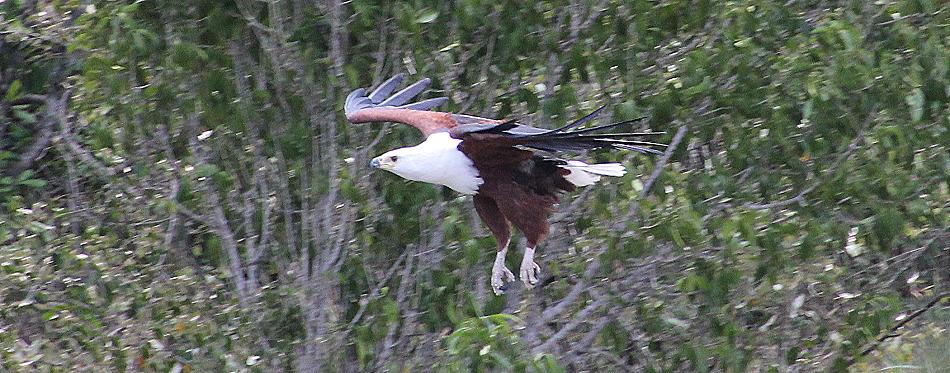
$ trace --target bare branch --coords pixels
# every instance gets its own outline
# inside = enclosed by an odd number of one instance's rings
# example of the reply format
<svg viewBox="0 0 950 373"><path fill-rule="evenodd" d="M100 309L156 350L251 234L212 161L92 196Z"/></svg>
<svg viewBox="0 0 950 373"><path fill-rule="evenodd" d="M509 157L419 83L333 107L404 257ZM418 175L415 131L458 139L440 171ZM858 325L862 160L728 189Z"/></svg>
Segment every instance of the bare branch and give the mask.
<svg viewBox="0 0 950 373"><path fill-rule="evenodd" d="M221 195L212 178L208 178L204 184L207 194L207 201L211 209L211 226L220 238L227 255L231 280L234 284L239 303L243 308L249 307L251 302L251 288L257 286L247 281L243 263L234 234L230 226L221 201ZM208 157L199 143L195 134L198 130L198 113L190 113L185 121L188 128L188 144L197 161L202 164L209 164Z"/></svg>
<svg viewBox="0 0 950 373"><path fill-rule="evenodd" d="M333 63L333 70L337 77L343 77L343 66L345 63L345 56L343 50L343 46L345 35L345 29L342 23L342 6L340 0L329 0L330 26L331 33L330 38L331 49L330 56Z"/></svg>
<svg viewBox="0 0 950 373"><path fill-rule="evenodd" d="M809 186L801 190L798 194L791 198L775 202L759 204L753 203L746 203L742 207L754 210L761 210L782 207L798 203L805 203L804 197L826 181L827 178L834 174L841 165L858 149L860 144L864 139L864 133L875 117L873 114L868 116L853 140L849 144L848 146L823 173L822 177L818 178Z"/></svg>
<svg viewBox="0 0 950 373"><path fill-rule="evenodd" d="M402 263L408 256L410 250L406 250L389 269L383 279L378 282L378 283L366 297L360 299L359 304L360 304L359 308L349 323L343 334L343 338L351 332L353 328L361 319L369 303L374 300L378 299L381 295L380 291L393 277Z"/></svg>
<svg viewBox="0 0 950 373"><path fill-rule="evenodd" d="M407 262L402 272L399 288L396 293L396 297L395 301L399 310L403 310L404 317L409 316L404 313L411 313L412 309L406 310L405 304L411 287L413 263L418 261L414 255L408 257ZM386 336L382 342L382 350L377 360L377 368L382 368L385 363L391 359L395 345L396 335L401 323L397 322L393 322L390 326ZM416 250L415 246L412 250L407 250L407 252Z"/></svg>
<svg viewBox="0 0 950 373"><path fill-rule="evenodd" d="M605 298L601 298L594 301L580 311L563 327L542 344L532 349L532 353L537 354L545 351L549 351L555 344L568 335L571 331L582 323L588 320L589 315L607 302Z"/></svg>
<svg viewBox="0 0 950 373"><path fill-rule="evenodd" d="M160 144L165 158L172 168L172 173L169 178L169 191L168 199L177 203L180 191L180 167L171 146L169 132L166 123L159 123L156 132ZM174 240L180 223L179 216L180 211L174 211L170 213L169 222L165 234L164 245L167 250L171 250L175 247Z"/></svg>
<svg viewBox="0 0 950 373"><path fill-rule="evenodd" d="M812 186L803 190L795 196L791 198L785 200L769 203L762 204L746 203L743 207L754 210L760 210L776 208L791 205L797 203L803 203L805 194L811 191L815 185Z"/></svg>
<svg viewBox="0 0 950 373"><path fill-rule="evenodd" d="M577 1L572 1L569 7L571 16L569 28L570 32L569 38L561 43L560 48L562 53L569 51L578 40L581 31L590 28L593 23L601 14L609 1L603 0L598 3L591 6L587 13L587 17L582 17L582 5Z"/></svg>
<svg viewBox="0 0 950 373"><path fill-rule="evenodd" d="M10 102L11 105L23 105L27 104L40 105L48 104L50 99L46 95L30 94L26 94L21 96L20 96Z"/></svg>
<svg viewBox="0 0 950 373"><path fill-rule="evenodd" d="M950 291L946 291L935 296L925 306L919 309L897 323L885 332L860 354L862 357L870 354L878 348L885 340L897 337L901 335L898 331L907 324L931 309L938 303L945 298L950 297ZM852 356L847 361L848 366L852 365L856 362L856 358Z"/></svg>
<svg viewBox="0 0 950 373"><path fill-rule="evenodd" d="M654 184L663 171L666 165L672 156L673 152L678 146L686 134L688 127L687 125L682 125L677 131L663 155L659 159L650 176L644 184L640 194L640 199L646 198L649 194ZM628 216L635 215L636 211L639 207L639 204L632 204Z"/></svg>
<svg viewBox="0 0 950 373"><path fill-rule="evenodd" d="M606 315L599 317L589 331L583 336L578 344L580 346L592 346L596 338L599 334L602 329L610 322L610 318Z"/></svg>
<svg viewBox="0 0 950 373"><path fill-rule="evenodd" d="M588 265L583 275L562 300L553 306L545 309L542 314L541 318L541 322L544 323L550 322L555 317L565 312L572 303L587 289L589 279L593 277L595 273L599 268L600 264L599 260L595 258Z"/></svg>
<svg viewBox="0 0 950 373"><path fill-rule="evenodd" d="M14 101L15 102L29 98L26 102L46 105L46 112L42 117L38 124L38 131L34 137L33 143L20 154L18 161L3 173L10 176L17 175L26 170L32 167L34 162L46 151L53 138L53 133L57 123L61 125L65 121L66 109L66 104L69 95L68 91L63 93L61 97L53 99L49 99L45 96L35 95L25 95Z"/></svg>

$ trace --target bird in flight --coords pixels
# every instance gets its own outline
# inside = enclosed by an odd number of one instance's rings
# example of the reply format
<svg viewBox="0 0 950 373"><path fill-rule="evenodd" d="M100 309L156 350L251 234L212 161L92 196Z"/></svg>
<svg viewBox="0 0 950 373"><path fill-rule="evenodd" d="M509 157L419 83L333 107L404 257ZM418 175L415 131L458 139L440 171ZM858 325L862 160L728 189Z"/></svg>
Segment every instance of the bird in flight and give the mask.
<svg viewBox="0 0 950 373"><path fill-rule="evenodd" d="M501 295L516 277L505 265L512 225L521 231L527 241L519 272L521 280L528 289L539 283L540 267L533 261L536 250L549 232L548 219L557 203L559 194L596 183L602 176L621 177L627 172L621 163L588 164L581 161L554 157L556 153L608 148L630 150L646 154L657 154L664 144L636 139L663 133L598 133L644 118L582 129L578 128L596 117L604 107L559 128L545 129L524 125L514 120L501 120L429 110L446 102L448 98L442 97L410 102L428 87L431 81L427 78L393 93L405 77L399 73L371 91L361 88L350 93L345 102L345 114L350 123L395 122L411 125L423 133L425 140L418 145L391 150L371 160L370 167L388 171L406 179L446 186L462 194L472 195L476 212L492 233L497 243L497 253L492 267L491 286L496 295Z"/></svg>

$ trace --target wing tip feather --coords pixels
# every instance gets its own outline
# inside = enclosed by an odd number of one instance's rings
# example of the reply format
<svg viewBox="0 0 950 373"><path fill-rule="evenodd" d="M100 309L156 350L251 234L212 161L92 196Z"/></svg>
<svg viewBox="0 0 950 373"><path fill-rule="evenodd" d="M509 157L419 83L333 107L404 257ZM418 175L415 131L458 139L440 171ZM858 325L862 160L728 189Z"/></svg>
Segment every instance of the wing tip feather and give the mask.
<svg viewBox="0 0 950 373"><path fill-rule="evenodd" d="M360 123L366 121L373 121L358 114L361 110L375 108L389 108L424 111L432 109L448 102L448 97L436 97L414 102L409 102L414 98L426 90L433 81L429 78L424 78L394 93L393 92L404 80L406 76L403 72L389 78L374 89L358 88L349 93L344 102L344 113L348 121L352 123Z"/></svg>

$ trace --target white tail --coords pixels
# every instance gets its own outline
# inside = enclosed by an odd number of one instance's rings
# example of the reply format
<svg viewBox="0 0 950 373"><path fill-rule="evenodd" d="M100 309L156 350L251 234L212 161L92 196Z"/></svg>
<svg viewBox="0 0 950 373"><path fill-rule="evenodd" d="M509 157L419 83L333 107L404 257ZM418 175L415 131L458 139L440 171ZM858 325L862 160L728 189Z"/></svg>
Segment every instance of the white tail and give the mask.
<svg viewBox="0 0 950 373"><path fill-rule="evenodd" d="M591 185L600 180L600 176L606 176L619 177L626 174L626 170L622 164L618 163L588 164L578 161L566 161L567 164L560 167L570 171L570 174L564 176L566 180L577 186L586 186Z"/></svg>

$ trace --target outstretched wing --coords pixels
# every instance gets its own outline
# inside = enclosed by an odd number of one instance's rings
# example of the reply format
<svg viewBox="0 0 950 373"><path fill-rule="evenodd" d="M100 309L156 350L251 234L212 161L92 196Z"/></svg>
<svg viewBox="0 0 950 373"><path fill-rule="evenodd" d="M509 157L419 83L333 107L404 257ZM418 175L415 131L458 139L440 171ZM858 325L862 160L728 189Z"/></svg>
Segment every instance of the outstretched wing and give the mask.
<svg viewBox="0 0 950 373"><path fill-rule="evenodd" d="M545 130L521 125L513 121L504 122L496 124L477 124L456 126L449 130L452 137L462 140L462 146L471 149L521 146L551 152L578 151L602 148L612 148L637 151L646 154L663 154L657 148L666 147L664 144L638 139L648 136L662 135L664 132L635 132L599 134L596 133L645 119L643 117L611 124L577 130L573 130L595 118L606 107L602 107L577 120L559 128L551 130Z"/></svg>
<svg viewBox="0 0 950 373"><path fill-rule="evenodd" d="M363 88L358 89L350 93L346 99L344 108L347 119L352 123L381 122L385 121L402 123L410 125L421 131L424 137L436 132L442 131L462 125L488 124L492 126L501 122L493 119L428 110L446 103L448 99L444 97L432 98L420 101L410 102L432 84L430 79L426 78L393 93L403 80L405 74L397 74L369 92Z"/></svg>
<svg viewBox="0 0 950 373"><path fill-rule="evenodd" d="M643 118L602 126L573 131L568 130L581 126L598 115L604 107L562 127L552 130L528 126L512 121L505 121L468 115L428 110L443 104L449 100L444 96L412 102L414 98L426 90L431 83L431 79L425 78L398 91L395 90L405 78L405 74L397 74L370 91L362 88L353 91L347 96L344 107L347 120L352 123L382 122L386 121L408 124L418 129L425 136L442 131L450 131L453 137L472 142L486 141L492 143L479 145L504 146L523 145L535 149L549 151L575 151L607 147L632 150L644 153L660 154L652 147L661 147L666 145L632 139L661 133L622 133L598 134L594 133L637 121Z"/></svg>

